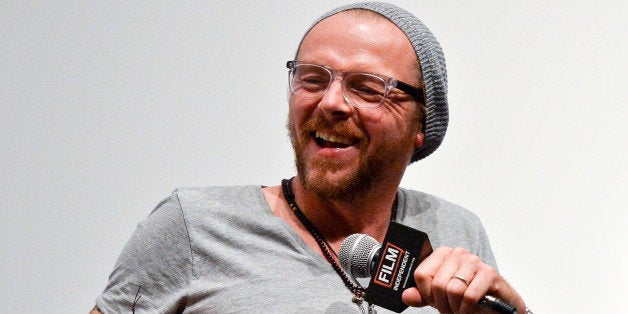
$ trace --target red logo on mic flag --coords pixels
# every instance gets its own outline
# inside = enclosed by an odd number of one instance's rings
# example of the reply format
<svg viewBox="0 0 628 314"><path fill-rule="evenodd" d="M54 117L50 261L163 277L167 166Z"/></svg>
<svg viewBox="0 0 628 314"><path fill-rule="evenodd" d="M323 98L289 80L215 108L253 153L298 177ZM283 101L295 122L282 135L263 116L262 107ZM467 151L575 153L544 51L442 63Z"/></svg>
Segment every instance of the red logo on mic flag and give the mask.
<svg viewBox="0 0 628 314"><path fill-rule="evenodd" d="M405 251L401 248L387 242L382 251L382 257L378 266L376 274L373 279L373 283L389 288L390 288L395 281L396 277L398 273L400 261L404 255Z"/></svg>

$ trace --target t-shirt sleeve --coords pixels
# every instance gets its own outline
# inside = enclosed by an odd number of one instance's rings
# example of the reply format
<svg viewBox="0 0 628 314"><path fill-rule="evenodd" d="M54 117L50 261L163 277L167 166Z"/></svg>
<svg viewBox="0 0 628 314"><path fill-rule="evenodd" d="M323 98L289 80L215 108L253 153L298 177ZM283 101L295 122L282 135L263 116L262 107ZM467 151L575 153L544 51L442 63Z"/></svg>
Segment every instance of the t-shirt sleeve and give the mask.
<svg viewBox="0 0 628 314"><path fill-rule="evenodd" d="M135 309L135 313L152 312L178 312L185 307L186 299L186 292L192 273L192 255L191 246L182 209L175 192L171 197L160 203L146 219L139 223L135 231L123 249L109 278L108 285L96 301L96 305L105 313L129 313Z"/></svg>
<svg viewBox="0 0 628 314"><path fill-rule="evenodd" d="M443 227L440 237L444 240L443 244L452 247L462 247L468 250L473 254L481 258L483 262L497 269L497 264L486 232L478 216L466 209L456 205L442 201L447 205L440 208L439 226Z"/></svg>
<svg viewBox="0 0 628 314"><path fill-rule="evenodd" d="M490 265L498 271L498 267L490 244L489 239L484 228L478 218L477 223L476 230L477 234L476 238L477 242L476 247L478 251L474 252L477 256L481 258L483 262Z"/></svg>
<svg viewBox="0 0 628 314"><path fill-rule="evenodd" d="M440 246L457 247L462 247L481 258L483 262L497 269L497 266L486 231L477 215L462 207L437 197L425 193L402 189L402 194L404 205L402 216L402 223L423 231L427 233L434 249Z"/></svg>

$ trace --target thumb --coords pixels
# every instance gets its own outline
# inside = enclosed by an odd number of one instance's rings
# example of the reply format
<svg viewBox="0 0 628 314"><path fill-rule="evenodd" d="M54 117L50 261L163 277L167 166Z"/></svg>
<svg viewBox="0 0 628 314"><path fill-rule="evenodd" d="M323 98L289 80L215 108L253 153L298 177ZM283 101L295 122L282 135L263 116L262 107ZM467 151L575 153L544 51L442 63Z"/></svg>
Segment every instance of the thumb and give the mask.
<svg viewBox="0 0 628 314"><path fill-rule="evenodd" d="M406 305L416 307L421 307L429 305L423 300L419 291L417 287L413 287L405 290L402 295L402 300Z"/></svg>

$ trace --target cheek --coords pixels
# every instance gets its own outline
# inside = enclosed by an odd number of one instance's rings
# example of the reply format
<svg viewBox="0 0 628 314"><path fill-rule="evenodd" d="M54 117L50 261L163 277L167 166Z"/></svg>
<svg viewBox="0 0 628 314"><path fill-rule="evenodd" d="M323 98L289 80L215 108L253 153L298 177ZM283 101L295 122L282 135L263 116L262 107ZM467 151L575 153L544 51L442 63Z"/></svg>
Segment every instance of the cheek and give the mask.
<svg viewBox="0 0 628 314"><path fill-rule="evenodd" d="M414 141L417 130L415 119L410 117L410 112L402 112L387 110L376 110L376 111L363 114L360 117L364 128L368 133L371 141L381 143L386 146L393 145L410 145L414 146Z"/></svg>
<svg viewBox="0 0 628 314"><path fill-rule="evenodd" d="M419 120L417 116L418 112L418 108L416 108L414 102L409 104L399 105L392 109L387 112L387 116L394 121L391 125L394 130L398 133L400 137L406 137L411 135L413 137L420 131L419 126Z"/></svg>
<svg viewBox="0 0 628 314"><path fill-rule="evenodd" d="M312 101L307 102L291 94L288 99L289 111L288 113L289 117L289 121L293 126L298 128L302 124L310 117L315 109L316 109L317 103Z"/></svg>
<svg viewBox="0 0 628 314"><path fill-rule="evenodd" d="M360 114L360 119L363 126L371 135L380 134L393 138L404 133L400 131L407 129L406 120L396 112L392 112L381 108L376 110L366 111L362 111Z"/></svg>

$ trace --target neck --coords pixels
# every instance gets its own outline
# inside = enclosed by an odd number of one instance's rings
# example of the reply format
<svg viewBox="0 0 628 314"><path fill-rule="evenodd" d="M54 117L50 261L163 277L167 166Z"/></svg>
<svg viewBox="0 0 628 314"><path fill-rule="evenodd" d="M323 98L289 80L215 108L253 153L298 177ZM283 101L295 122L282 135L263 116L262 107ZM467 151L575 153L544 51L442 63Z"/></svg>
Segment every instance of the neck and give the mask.
<svg viewBox="0 0 628 314"><path fill-rule="evenodd" d="M332 246L337 247L348 236L355 233L366 233L382 243L391 217L392 206L395 200L399 182L387 186L393 186L387 189L368 193L363 197L353 197L349 200L336 199L330 200L305 189L298 177L291 183L296 202L305 215L318 229Z"/></svg>

